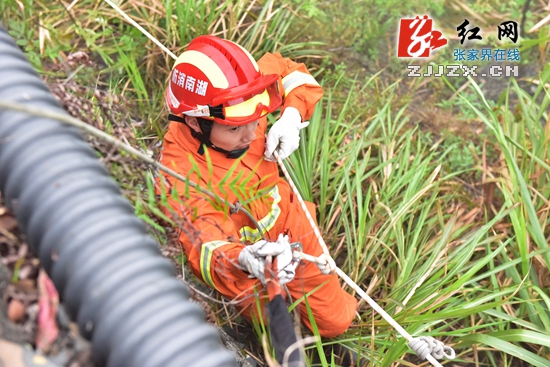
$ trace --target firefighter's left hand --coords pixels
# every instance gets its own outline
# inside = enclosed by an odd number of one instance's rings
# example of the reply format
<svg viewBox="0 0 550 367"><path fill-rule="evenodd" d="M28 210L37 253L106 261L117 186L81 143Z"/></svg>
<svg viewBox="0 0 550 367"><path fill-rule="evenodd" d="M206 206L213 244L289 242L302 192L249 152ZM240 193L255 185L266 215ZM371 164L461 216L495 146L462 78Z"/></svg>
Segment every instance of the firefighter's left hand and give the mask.
<svg viewBox="0 0 550 367"><path fill-rule="evenodd" d="M267 136L265 155L267 160L272 161L277 161L273 155L274 151L277 149L280 158L285 159L286 158L299 147L300 134L299 134L300 130L308 126L310 121L302 122L301 116L298 110L293 107L287 107L280 118L272 126Z"/></svg>
<svg viewBox="0 0 550 367"><path fill-rule="evenodd" d="M295 276L296 269L300 261L295 260L293 256L289 241L288 235L279 234L278 238L276 242L278 246L284 248L284 249L280 254L276 256L277 260L277 266L279 283L282 285L287 283L293 280ZM259 252L261 255L261 250Z"/></svg>
<svg viewBox="0 0 550 367"><path fill-rule="evenodd" d="M246 246L239 255L238 260L240 265L253 277L258 278L261 282L265 284L265 276L264 276L266 257L272 256L277 258L278 277L280 284L286 284L294 278L296 268L299 262L294 260L290 246L288 236L280 234L276 242L269 242L261 240L252 245Z"/></svg>

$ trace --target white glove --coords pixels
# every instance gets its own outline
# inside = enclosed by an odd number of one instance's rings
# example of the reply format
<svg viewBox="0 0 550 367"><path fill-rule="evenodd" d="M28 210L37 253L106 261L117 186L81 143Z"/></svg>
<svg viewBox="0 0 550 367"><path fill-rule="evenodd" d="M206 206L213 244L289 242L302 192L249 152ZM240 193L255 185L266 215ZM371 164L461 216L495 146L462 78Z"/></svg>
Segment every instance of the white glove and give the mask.
<svg viewBox="0 0 550 367"><path fill-rule="evenodd" d="M272 126L267 136L265 155L267 160L272 161L276 161L276 160L272 153L278 148L278 153L281 159L285 159L299 147L299 139L300 141L299 131L309 125L309 121L302 123L299 111L293 107L287 107L280 118Z"/></svg>
<svg viewBox="0 0 550 367"><path fill-rule="evenodd" d="M240 265L250 273L251 277L256 277L265 285L265 270L266 256L270 255L277 258L277 268L279 281L281 285L287 283L293 279L295 275L295 270L299 262L293 260L292 252L287 236L280 234L276 242L269 242L261 240L252 245L245 247L240 253L238 259Z"/></svg>

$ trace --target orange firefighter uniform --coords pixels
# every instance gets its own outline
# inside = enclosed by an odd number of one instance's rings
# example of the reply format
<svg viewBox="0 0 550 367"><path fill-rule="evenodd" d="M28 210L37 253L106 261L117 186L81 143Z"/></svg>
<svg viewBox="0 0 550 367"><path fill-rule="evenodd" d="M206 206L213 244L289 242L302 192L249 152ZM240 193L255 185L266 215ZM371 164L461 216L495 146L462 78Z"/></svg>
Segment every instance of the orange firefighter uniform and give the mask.
<svg viewBox="0 0 550 367"><path fill-rule="evenodd" d="M277 164L264 159L267 119L262 117L255 132L255 137L246 154L237 159L227 158L226 154L207 148L205 154L199 154L199 141L192 136L190 128L183 123L171 122L164 140L160 162L232 203L240 202L259 223L268 241L276 241L280 233L288 234L290 242L301 242L305 253L317 256L323 252L305 215L287 182L279 177ZM256 313L257 306L252 307L263 285L241 269L238 262L238 256L243 247L262 239L259 231L243 212L231 213L227 206L166 175L166 179L171 189L176 189L182 198L180 203L172 202L171 206L178 211L184 223L180 238L191 269L196 276L228 298L239 301L238 306L247 318ZM323 275L315 264L302 261L296 270L296 277L286 285L294 301L305 294L321 336L333 337L342 333L348 328L354 316L357 305L356 299L342 289L336 275ZM290 106L297 108L304 120L309 119L316 104L322 96L322 89L307 70L304 64L296 63L278 54L268 53L257 62L263 74L279 74L279 89L284 92L283 108ZM311 329L307 308L304 301L298 307L302 322ZM315 209L313 203L307 203L311 213L315 218ZM244 185L246 190L230 189Z"/></svg>

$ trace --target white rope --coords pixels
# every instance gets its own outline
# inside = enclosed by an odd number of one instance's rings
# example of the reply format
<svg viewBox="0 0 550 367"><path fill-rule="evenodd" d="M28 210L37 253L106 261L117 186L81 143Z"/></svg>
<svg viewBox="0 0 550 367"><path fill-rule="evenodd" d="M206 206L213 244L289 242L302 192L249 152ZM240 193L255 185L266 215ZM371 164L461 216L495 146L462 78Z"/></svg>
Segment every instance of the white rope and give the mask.
<svg viewBox="0 0 550 367"><path fill-rule="evenodd" d="M434 367L443 367L436 359L445 356L450 359L454 358L455 354L453 349L444 345L442 342L438 341L430 343L427 341L429 337L414 338L402 327L384 310L370 297L344 272L335 265L334 260L330 263L328 258L332 259L328 253L328 249L315 222L311 216L301 196L282 160L275 150L274 155L289 184L297 198L323 250L324 254L318 257L315 257L298 251L294 251L296 255L305 260L316 263L319 266L329 267L333 268L330 273L335 273L339 276L366 301L377 312L400 334L409 342L409 346L420 356L418 349L422 354L421 359L427 359ZM444 353L441 355L441 345L448 350L449 354Z"/></svg>
<svg viewBox="0 0 550 367"><path fill-rule="evenodd" d="M289 173L284 164L277 151L275 150L273 154L277 161L287 180L298 200L310 224L313 229L317 239L322 248L325 255L330 256L327 246L323 239L319 230L307 208L292 179L291 178Z"/></svg>
<svg viewBox="0 0 550 367"><path fill-rule="evenodd" d="M424 360L429 356L433 356L437 359L441 359L445 357L449 359L454 359L456 356L454 351L451 347L445 346L442 342L431 337L422 336L422 337L415 338L409 342L409 347L411 347L420 358Z"/></svg>
<svg viewBox="0 0 550 367"><path fill-rule="evenodd" d="M153 36L143 28L135 21L126 14L126 13L110 0L103 0L106 2L122 16L131 24L138 29L152 41L165 52L175 60L177 59L177 56L173 53L161 43Z"/></svg>

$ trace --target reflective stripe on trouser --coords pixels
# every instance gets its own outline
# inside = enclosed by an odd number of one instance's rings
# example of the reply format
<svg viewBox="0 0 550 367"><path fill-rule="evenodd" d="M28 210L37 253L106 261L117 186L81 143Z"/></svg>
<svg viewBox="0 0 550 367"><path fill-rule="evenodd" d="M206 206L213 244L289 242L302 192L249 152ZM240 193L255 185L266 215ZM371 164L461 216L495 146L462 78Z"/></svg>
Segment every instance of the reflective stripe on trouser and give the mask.
<svg viewBox="0 0 550 367"><path fill-rule="evenodd" d="M307 300L316 323L317 330L322 337L334 337L341 334L347 330L354 318L358 303L354 296L342 289L337 274L325 275L321 274L315 264L308 263L308 269L304 271L309 274L306 278L294 280L286 284L294 302L308 293ZM265 320L266 315L265 306L269 301L267 294L261 293L255 297L242 297L242 301L237 306L243 316L249 319L259 319L258 309L263 311L261 317ZM309 313L307 304L303 301L296 306L303 324L312 331L314 329L309 318ZM255 303L259 301L259 308Z"/></svg>
<svg viewBox="0 0 550 367"><path fill-rule="evenodd" d="M281 209L278 204L282 200L278 190L278 186L274 186L269 192L268 195L272 197L273 201L270 212L263 218L258 221L260 229L254 229L248 226L245 226L240 229L239 232L241 236L241 242L248 241L253 243L258 241L262 239L261 235L260 230L264 233L270 230L275 224L281 213Z"/></svg>
<svg viewBox="0 0 550 367"><path fill-rule="evenodd" d="M314 77L307 73L301 72L296 70L285 77L282 80L284 92L285 97L295 88L304 84L319 85L317 81L316 81Z"/></svg>
<svg viewBox="0 0 550 367"><path fill-rule="evenodd" d="M323 275L314 263L302 261L296 271L296 275L294 280L286 284L294 301L309 293L308 301L320 335L324 337L334 337L344 332L349 326L354 318L357 307L357 300L342 288L337 275ZM314 256L318 256L323 253L309 222L302 210L295 207L289 210L298 210L298 215L292 218L293 240L302 242L304 252ZM264 310L264 305L269 301L262 297L242 297L243 301L239 304L238 308L243 311L242 315L248 318L259 316L255 302L259 298L260 305L259 309ZM297 307L302 321L309 329L313 330L309 317L306 304L303 300ZM313 216L315 222L315 208L312 203L306 202L309 211ZM252 290L249 294L256 296Z"/></svg>
<svg viewBox="0 0 550 367"><path fill-rule="evenodd" d="M217 289L212 279L211 274L211 264L213 252L218 248L222 246L231 243L226 241L212 241L203 244L201 248L200 265L202 278L203 278L205 282L213 288L217 290Z"/></svg>

